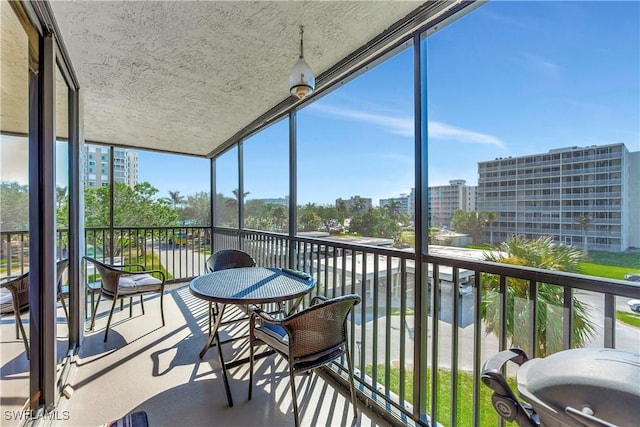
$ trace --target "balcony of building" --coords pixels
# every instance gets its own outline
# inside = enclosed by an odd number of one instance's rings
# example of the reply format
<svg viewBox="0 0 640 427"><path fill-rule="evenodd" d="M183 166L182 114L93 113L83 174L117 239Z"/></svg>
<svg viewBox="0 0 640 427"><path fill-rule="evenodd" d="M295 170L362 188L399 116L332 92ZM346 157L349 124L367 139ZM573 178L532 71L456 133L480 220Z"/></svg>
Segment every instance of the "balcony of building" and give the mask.
<svg viewBox="0 0 640 427"><path fill-rule="evenodd" d="M28 174L27 217L14 228L6 228L9 217L2 217L2 278L29 272L29 308L2 314L2 424L99 425L141 409L148 413L151 425L294 425L284 362L274 357L259 360L253 400L247 401L248 367L242 364L229 371L235 407L228 407L214 348L201 359L198 354L207 334L207 304L190 294L187 283L205 272L205 260L215 251L232 248L247 251L260 266L293 268L309 274L317 281L313 293L329 297L355 292L363 299L350 315L348 329L360 418L353 423L343 359L313 375L299 378L299 399L303 425L419 425L478 426L502 424L490 403L490 391L479 381L482 361L511 345L524 347L532 358L579 346L606 347L637 352L639 331L616 321L629 298L640 298L640 288L632 282L491 261L483 251L429 245L428 172L438 170L438 161L467 154L446 144L458 141L488 147L475 162L507 151L502 138L427 118L428 98L440 84L431 82L430 66L448 63L435 54L453 50L456 25L486 5L484 1L380 2L18 2L2 0L2 142L21 144L29 159L19 166ZM302 195L364 181L356 166L376 172L370 186L385 186L389 177L402 175L414 195L413 218L393 221L412 226L414 239L395 248L372 244L395 240L372 235L368 245L327 237L322 225L302 226ZM142 204L154 198L126 199L115 189L132 190L120 166L137 158L119 158L127 150L151 151L155 155L192 156L205 162L204 220L197 226L158 225L154 214L133 227L119 216L118 206ZM95 268L83 261L84 254L110 262L134 262L166 273L166 326L160 327L157 296L146 298L144 316L139 301L129 301L117 308L110 338L103 342L110 302L93 303L97 296ZM248 214L252 185L277 188L285 203L276 224ZM288 88L290 62L304 57L316 73L315 85ZM62 294L53 286L57 259L70 259ZM240 338L223 347L227 360L245 355L247 342ZM82 157L89 144L100 146L93 169L82 170ZM462 99L451 109L456 119L477 117L478 109L462 111ZM104 191L96 212L82 211L92 203L84 195ZM247 323L222 330L224 337L244 337ZM519 22L488 10L483 22ZM494 234L503 240L518 229L513 221ZM358 97L339 89L367 80ZM188 171L169 165L160 171L177 179ZM558 207L523 203L521 207L537 211L558 211ZM443 83L464 81L445 66ZM444 34L440 48L428 50L434 34ZM57 197L60 170L68 193ZM518 190L513 179L498 188ZM376 112L359 110L372 103L381 109ZM84 223L87 218L99 218L99 227ZM525 55L535 65L550 65ZM354 120L347 130L337 123ZM89 328L95 307L96 328ZM372 92L376 102L363 98ZM374 130L362 138L363 128Z"/></svg>
<svg viewBox="0 0 640 427"><path fill-rule="evenodd" d="M87 293L83 299L83 343L69 366L64 365L69 330L61 302L57 303L56 326L59 369L71 369L71 375L58 374L71 398L61 397L53 414L57 425L96 425L142 409L148 414L151 425L205 425L212 419L225 425L293 425L285 362L273 356L260 360L256 369L254 400L247 401L248 369L245 363L229 370L235 405L228 408L214 348L202 358L197 357L207 335L207 304L189 293L188 280L203 273L207 253L202 242L212 242L217 249L242 248L262 266L290 266L308 273L317 280L316 293L331 297L356 291L364 299L351 315L349 331L361 416L355 425L420 424L419 418L436 419L443 425L495 425L498 416L490 412L489 391L479 380L481 363L515 338L485 333L488 324L481 315L484 300L503 301L510 286L527 282L530 291L497 311L497 325L503 325L517 311L522 319L520 342L534 355L539 348L551 352L574 346L577 339L585 347L610 347L634 353L640 340L640 332L616 321L615 310L625 310L627 299L638 296L639 288L630 282L497 264L481 260L481 252L431 246L421 268L427 280L417 287L415 254L411 251L349 244L314 238L291 238L280 234L223 228L193 227L184 245L172 246L167 240L182 229L155 228L115 229L115 234L144 236L120 252L125 262L144 249L151 263L146 268L163 266L171 279L164 296L167 325L160 327L157 296L146 299L144 316L138 301L133 301L131 317L128 303L117 309L108 341L103 343L104 329L111 302L101 302L97 309L95 330L89 330L92 299ZM354 425L346 385L339 371L328 370L298 380L303 425ZM2 321L3 409L17 415L27 400L29 364L23 344L15 335L15 319L8 315ZM578 301L585 306L594 329L588 340L581 339L571 327ZM227 361L246 357L246 339L238 339L223 347ZM246 336L246 322L222 329L223 338ZM23 270L29 258L15 249L13 273ZM540 336L540 322L560 327L562 333ZM554 303L544 302L537 296L552 289L557 298ZM88 230L87 242L97 243L97 237L108 230ZM493 281L504 284L497 295L482 284ZM416 401L415 386L424 387L423 402ZM13 232L12 239L28 241L28 235ZM23 312L22 321L29 326L29 312ZM413 409L422 404L425 412L415 413ZM104 246L93 248L96 253L109 250ZM423 298L427 303L423 307L415 303ZM293 264L289 263L289 252L293 250ZM343 361L333 368L344 368Z"/></svg>

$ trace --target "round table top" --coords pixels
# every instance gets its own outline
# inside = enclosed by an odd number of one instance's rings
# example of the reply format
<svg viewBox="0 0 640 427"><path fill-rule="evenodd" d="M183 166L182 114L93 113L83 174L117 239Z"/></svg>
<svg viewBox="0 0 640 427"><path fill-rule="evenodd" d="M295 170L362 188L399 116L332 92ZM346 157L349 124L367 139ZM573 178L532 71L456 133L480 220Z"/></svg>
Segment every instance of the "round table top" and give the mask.
<svg viewBox="0 0 640 427"><path fill-rule="evenodd" d="M191 281L189 287L192 294L199 298L219 303L234 304L258 304L272 302L280 302L299 297L308 293L315 287L315 281L311 276L307 279L288 273L279 268L245 267L222 270L200 276Z"/></svg>

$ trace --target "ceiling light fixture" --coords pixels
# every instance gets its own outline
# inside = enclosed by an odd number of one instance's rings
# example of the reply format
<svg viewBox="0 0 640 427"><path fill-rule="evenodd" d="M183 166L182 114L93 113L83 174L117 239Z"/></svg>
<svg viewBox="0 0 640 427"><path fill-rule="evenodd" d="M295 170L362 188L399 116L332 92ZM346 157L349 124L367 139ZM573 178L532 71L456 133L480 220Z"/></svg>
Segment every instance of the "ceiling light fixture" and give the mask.
<svg viewBox="0 0 640 427"><path fill-rule="evenodd" d="M303 35L304 31L303 26L300 26L300 55L298 60L291 70L289 77L289 87L291 94L301 100L313 93L315 86L315 77L311 69L304 59L303 48Z"/></svg>

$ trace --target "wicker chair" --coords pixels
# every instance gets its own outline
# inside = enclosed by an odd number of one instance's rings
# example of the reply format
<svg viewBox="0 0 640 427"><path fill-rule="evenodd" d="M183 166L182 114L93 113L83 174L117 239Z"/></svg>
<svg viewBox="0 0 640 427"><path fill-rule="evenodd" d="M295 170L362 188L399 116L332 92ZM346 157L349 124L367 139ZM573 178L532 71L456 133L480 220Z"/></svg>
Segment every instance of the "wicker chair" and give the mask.
<svg viewBox="0 0 640 427"><path fill-rule="evenodd" d="M144 266L137 264L120 265L116 267L85 256L85 260L94 264L100 276L101 282L101 290L93 310L92 319L90 329L93 330L95 322L96 313L100 300L102 296L113 300L105 331L104 342L106 342L108 337L109 328L114 310L118 299L140 296L140 300L143 314L145 314L143 298L145 294L154 293L160 293L160 308L163 327L165 323L163 308L163 301L165 282L165 274L160 270L144 270ZM123 269L136 267L138 271L128 271ZM130 304L130 317L132 312L132 304ZM158 275L160 278L153 276Z"/></svg>
<svg viewBox="0 0 640 427"><path fill-rule="evenodd" d="M68 297L69 293L69 288L67 284L63 286L62 281L64 272L65 272L69 265L69 260L68 258L62 259L57 262L57 294L63 308L64 313L68 324L69 320L69 315L67 307L65 301L65 297Z"/></svg>
<svg viewBox="0 0 640 427"><path fill-rule="evenodd" d="M256 264L255 260L247 253L239 250L231 249L226 250L221 250L211 255L206 261L206 269L208 273L227 269L249 267L254 267ZM209 333L211 333L212 321L217 316L218 310L217 304L209 303Z"/></svg>
<svg viewBox="0 0 640 427"><path fill-rule="evenodd" d="M29 305L29 274L28 272L18 276L6 278L2 285L2 295L0 295L0 307L2 313L14 313L16 318L16 339L19 339L21 334L24 345L27 359L29 358L29 345L20 314L22 310L28 309Z"/></svg>
<svg viewBox="0 0 640 427"><path fill-rule="evenodd" d="M360 295L351 294L331 299L318 296L313 298L309 308L280 320L274 318L267 313L257 308L253 309L250 321L250 370L248 399L251 399L253 379L254 346L263 343L274 349L288 361L295 425L300 426L294 377L296 373L305 372L326 364L344 355L346 359L350 386L351 398L354 409L354 418L358 417L352 367L347 336L347 317L352 308L360 302Z"/></svg>
<svg viewBox="0 0 640 427"><path fill-rule="evenodd" d="M2 285L4 295L0 295L0 313L15 313L16 319L16 339L22 338L26 353L27 360L29 357L29 344L21 317L21 311L29 309L29 274L28 272L18 276L8 278ZM64 301L63 289L61 284L63 274L68 267L69 263L69 259L64 259L57 262L57 292L58 298L61 302L68 322L68 311ZM9 294L4 293L8 290Z"/></svg>

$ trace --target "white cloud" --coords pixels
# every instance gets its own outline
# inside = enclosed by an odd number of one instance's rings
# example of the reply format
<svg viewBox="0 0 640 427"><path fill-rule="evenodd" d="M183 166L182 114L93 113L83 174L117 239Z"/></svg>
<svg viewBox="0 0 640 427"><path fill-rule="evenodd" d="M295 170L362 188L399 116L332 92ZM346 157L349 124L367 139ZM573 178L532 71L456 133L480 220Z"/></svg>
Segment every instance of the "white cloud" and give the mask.
<svg viewBox="0 0 640 427"><path fill-rule="evenodd" d="M317 103L312 105L312 109L320 113L349 120L367 122L383 128L391 133L413 137L413 118L399 117L395 117L379 114L363 112L363 111L335 107L324 104Z"/></svg>
<svg viewBox="0 0 640 427"><path fill-rule="evenodd" d="M548 76L555 78L561 77L563 71L562 67L558 64L551 61L546 58L539 55L526 52L520 52L523 58L527 68L534 68Z"/></svg>
<svg viewBox="0 0 640 427"><path fill-rule="evenodd" d="M397 117L331 106L324 104L317 103L309 107L318 113L341 118L347 120L366 122L382 128L388 132L410 137L414 137L414 121L413 117ZM469 130L458 128L441 122L433 121L428 121L428 131L430 139L448 140L452 140L465 143L494 145L501 148L505 148L501 140L491 135Z"/></svg>
<svg viewBox="0 0 640 427"><path fill-rule="evenodd" d="M465 143L494 145L500 148L505 148L501 140L491 135L459 128L439 122L433 121L429 121L428 127L429 139L453 140Z"/></svg>

